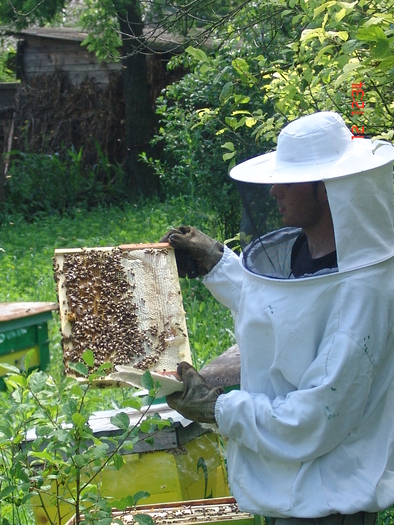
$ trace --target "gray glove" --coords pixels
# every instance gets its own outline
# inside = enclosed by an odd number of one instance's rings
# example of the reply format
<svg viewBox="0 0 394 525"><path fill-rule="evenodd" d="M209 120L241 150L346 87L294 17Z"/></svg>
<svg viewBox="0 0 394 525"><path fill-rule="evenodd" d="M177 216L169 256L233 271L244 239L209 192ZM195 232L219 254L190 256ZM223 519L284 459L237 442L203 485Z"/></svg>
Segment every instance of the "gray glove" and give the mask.
<svg viewBox="0 0 394 525"><path fill-rule="evenodd" d="M177 373L183 381L184 385L184 392L176 392L166 397L167 404L186 418L196 422L207 423L215 423L215 419L214 415L215 405L218 396L224 393L223 387L211 387L195 369L188 362L181 362L177 368Z"/></svg>
<svg viewBox="0 0 394 525"><path fill-rule="evenodd" d="M180 226L179 228L173 229L166 233L160 240L160 242L168 242L175 250L176 259L178 268L178 273L181 278L187 275L192 278L205 275L219 262L223 254L224 248L221 243L211 238L195 228L190 226Z"/></svg>

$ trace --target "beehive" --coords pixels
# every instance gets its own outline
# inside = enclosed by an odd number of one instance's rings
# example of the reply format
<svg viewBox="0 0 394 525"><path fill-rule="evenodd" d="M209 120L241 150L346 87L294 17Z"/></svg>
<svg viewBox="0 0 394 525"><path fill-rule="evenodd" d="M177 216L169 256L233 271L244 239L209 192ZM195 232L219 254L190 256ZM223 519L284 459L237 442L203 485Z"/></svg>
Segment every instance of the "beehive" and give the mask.
<svg viewBox="0 0 394 525"><path fill-rule="evenodd" d="M254 516L246 512L240 512L237 504L232 497L209 500L199 500L180 503L161 504L155 507L149 506L139 506L134 509L129 509L123 512L113 512L113 519L117 519L125 525L136 525L138 521L134 520L134 515L140 514L144 514L151 517L155 525L181 525L192 522L197 525L207 524L234 525L236 524L251 525L255 524ZM74 516L66 525L78 525Z"/></svg>
<svg viewBox="0 0 394 525"><path fill-rule="evenodd" d="M117 247L81 249L55 249L54 268L58 291L64 360L66 373L71 374L69 362L79 362L85 350L93 350L96 368L105 361L117 365L129 365L140 370L176 371L176 364L181 360L191 361L190 349L174 252L166 243L146 245L124 245Z"/></svg>

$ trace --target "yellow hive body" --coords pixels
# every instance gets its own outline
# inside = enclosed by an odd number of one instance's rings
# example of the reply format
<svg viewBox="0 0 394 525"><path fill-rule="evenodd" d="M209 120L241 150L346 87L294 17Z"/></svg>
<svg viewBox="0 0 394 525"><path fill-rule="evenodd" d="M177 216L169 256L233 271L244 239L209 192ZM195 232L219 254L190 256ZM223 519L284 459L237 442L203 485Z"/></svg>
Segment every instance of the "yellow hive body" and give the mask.
<svg viewBox="0 0 394 525"><path fill-rule="evenodd" d="M152 406L146 414L158 413L164 419L172 418L172 424L155 434L153 446L145 442L142 435L131 451L123 455L124 464L119 470L106 466L93 482L102 496L118 500L141 491L149 493L149 497L143 499L140 503L156 505L193 500L202 500L230 496L226 472L224 444L217 433L196 423L187 422L166 404ZM75 512L75 508L66 501L75 485L57 485L47 479L52 488L41 499L34 497L31 501L36 523L42 525L48 525L52 522L58 525L65 525ZM97 436L105 436L116 439L117 428L112 425L111 417L119 411L105 411L97 413L89 419L89 425ZM133 425L141 417L141 413L133 409L124 409ZM53 500L56 496L60 499L60 520L58 515L56 506ZM32 440L36 437L32 434L27 437Z"/></svg>

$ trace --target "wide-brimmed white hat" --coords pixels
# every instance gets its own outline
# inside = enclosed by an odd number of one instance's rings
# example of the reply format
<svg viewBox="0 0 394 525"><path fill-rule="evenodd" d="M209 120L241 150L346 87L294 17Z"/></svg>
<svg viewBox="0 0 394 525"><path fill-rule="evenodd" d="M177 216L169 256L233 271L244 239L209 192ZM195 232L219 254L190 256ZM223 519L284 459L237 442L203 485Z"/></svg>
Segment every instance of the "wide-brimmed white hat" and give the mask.
<svg viewBox="0 0 394 525"><path fill-rule="evenodd" d="M280 132L276 151L261 155L241 163L233 168L230 172L231 178L243 182L272 184L277 183L288 183L322 181L354 174L374 169L394 161L394 148L390 143L382 141L374 141L364 138L356 138L347 127L341 116L334 112L319 112L293 121Z"/></svg>

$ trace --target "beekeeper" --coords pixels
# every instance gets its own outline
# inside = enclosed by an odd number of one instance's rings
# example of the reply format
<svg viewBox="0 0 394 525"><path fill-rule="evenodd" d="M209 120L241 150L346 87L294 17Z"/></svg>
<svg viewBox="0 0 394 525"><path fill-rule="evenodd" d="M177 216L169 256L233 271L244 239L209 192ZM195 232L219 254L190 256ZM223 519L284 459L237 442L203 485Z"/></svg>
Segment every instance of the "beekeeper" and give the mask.
<svg viewBox="0 0 394 525"><path fill-rule="evenodd" d="M190 419L217 423L219 431L229 439L227 451L230 488L241 510L273 518L270 522L305 523L305 519L327 524L374 524L377 512L394 504L394 300L393 147L387 143L354 138L340 116L332 112L321 112L292 121L279 134L277 150L239 164L229 174L239 183L244 208L242 236L247 243L239 259L231 250L193 228L183 227L172 230L165 236L176 250L191 257L208 288L219 301L232 310L235 321L235 332L241 355L241 389L224 394L223 389L210 387L190 365L181 362L178 370L184 381L184 391L167 397L168 404ZM258 191L267 184L281 215L284 227L261 237L258 209L265 206ZM263 210L266 222L271 220L269 210ZM180 273L188 273L188 267L180 268Z"/></svg>

